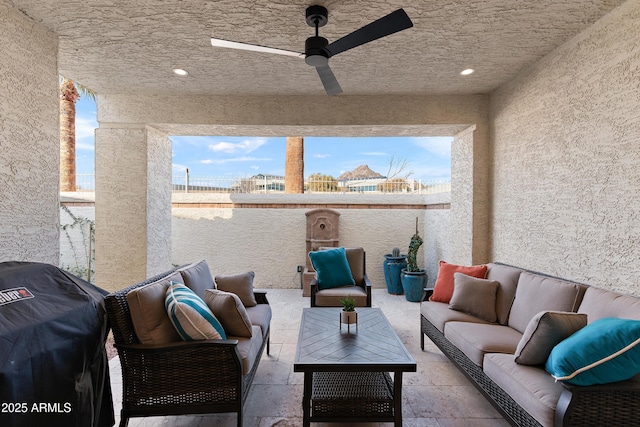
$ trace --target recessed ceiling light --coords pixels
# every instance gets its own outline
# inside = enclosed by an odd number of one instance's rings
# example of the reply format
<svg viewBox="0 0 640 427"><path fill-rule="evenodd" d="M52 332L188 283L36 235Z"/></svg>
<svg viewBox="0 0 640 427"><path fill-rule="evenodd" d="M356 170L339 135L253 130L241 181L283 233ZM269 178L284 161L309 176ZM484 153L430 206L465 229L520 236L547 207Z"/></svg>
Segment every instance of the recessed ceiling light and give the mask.
<svg viewBox="0 0 640 427"><path fill-rule="evenodd" d="M188 72L186 70L178 68L174 69L173 68L173 73L180 76L184 76L188 75Z"/></svg>
<svg viewBox="0 0 640 427"><path fill-rule="evenodd" d="M473 69L467 68L469 69L466 69L460 72L461 75L469 75L473 73L474 73L475 70Z"/></svg>

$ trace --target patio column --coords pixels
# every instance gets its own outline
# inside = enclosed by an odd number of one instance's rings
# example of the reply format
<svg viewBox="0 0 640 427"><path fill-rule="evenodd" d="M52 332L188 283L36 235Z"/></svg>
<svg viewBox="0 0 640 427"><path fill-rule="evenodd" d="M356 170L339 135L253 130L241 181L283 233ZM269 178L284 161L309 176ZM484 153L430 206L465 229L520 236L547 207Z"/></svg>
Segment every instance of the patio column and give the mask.
<svg viewBox="0 0 640 427"><path fill-rule="evenodd" d="M286 137L286 151L285 174L285 193L290 194L300 194L304 193L304 139L302 136Z"/></svg>
<svg viewBox="0 0 640 427"><path fill-rule="evenodd" d="M95 206L96 214L96 284L102 288L112 291L165 271L171 267L171 142L165 134L149 127L118 127L111 124L106 128L102 126L96 130L95 140L96 194Z"/></svg>
<svg viewBox="0 0 640 427"><path fill-rule="evenodd" d="M452 143L451 188L451 224L452 262L468 265L490 262L489 225L489 174L490 170L488 149L487 128L483 125L474 125L456 135Z"/></svg>

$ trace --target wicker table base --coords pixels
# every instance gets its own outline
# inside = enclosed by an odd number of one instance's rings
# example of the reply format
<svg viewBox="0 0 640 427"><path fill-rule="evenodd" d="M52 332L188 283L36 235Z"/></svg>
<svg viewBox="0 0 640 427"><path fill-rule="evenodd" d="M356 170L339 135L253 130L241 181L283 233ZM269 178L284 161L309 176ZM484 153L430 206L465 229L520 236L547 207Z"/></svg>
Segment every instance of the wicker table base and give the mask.
<svg viewBox="0 0 640 427"><path fill-rule="evenodd" d="M313 376L313 381L311 399L311 419L328 422L334 420L347 421L351 420L356 421L369 420L374 421L394 421L394 384L388 372L315 372Z"/></svg>

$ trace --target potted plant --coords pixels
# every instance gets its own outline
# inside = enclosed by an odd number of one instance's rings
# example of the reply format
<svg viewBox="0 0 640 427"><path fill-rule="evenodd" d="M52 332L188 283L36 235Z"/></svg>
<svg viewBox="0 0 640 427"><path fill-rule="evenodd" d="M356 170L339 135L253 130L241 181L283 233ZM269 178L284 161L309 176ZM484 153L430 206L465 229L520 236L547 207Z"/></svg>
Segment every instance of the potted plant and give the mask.
<svg viewBox="0 0 640 427"><path fill-rule="evenodd" d="M355 300L348 295L345 297L338 300L342 305L342 310L340 313L340 320L341 328L343 323L348 325L353 324L357 324L357 313L355 309Z"/></svg>
<svg viewBox="0 0 640 427"><path fill-rule="evenodd" d="M391 254L384 254L385 259L383 263L383 269L388 292L388 293L398 295L403 294L403 289L401 281L401 270L407 267L407 262L406 255L400 253L400 248L394 248Z"/></svg>
<svg viewBox="0 0 640 427"><path fill-rule="evenodd" d="M426 284L427 278L426 270L419 268L417 262L417 254L419 249L423 243L423 239L419 236L418 225L418 220L416 217L416 231L410 241L407 257L407 268L403 269L401 273L401 279L406 300L414 302L420 302L422 298L423 290Z"/></svg>

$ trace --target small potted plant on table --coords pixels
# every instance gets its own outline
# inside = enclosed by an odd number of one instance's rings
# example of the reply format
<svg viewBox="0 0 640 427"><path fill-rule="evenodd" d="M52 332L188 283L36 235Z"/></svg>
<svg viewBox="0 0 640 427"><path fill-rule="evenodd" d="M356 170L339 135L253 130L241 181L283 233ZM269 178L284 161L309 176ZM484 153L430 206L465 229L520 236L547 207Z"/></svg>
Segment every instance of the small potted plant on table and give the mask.
<svg viewBox="0 0 640 427"><path fill-rule="evenodd" d="M347 296L339 300L343 307L340 313L340 328L342 328L342 323L347 324L348 328L348 332L350 332L350 324L356 324L356 331L357 329L357 313L355 309L355 301L351 296Z"/></svg>

